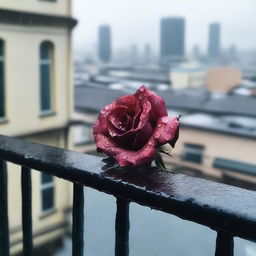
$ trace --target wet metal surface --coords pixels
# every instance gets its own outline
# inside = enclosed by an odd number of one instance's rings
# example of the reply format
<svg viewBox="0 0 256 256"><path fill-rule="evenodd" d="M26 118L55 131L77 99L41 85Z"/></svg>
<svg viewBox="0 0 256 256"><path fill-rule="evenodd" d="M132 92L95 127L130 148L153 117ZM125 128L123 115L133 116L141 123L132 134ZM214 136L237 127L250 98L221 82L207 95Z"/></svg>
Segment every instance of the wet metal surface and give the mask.
<svg viewBox="0 0 256 256"><path fill-rule="evenodd" d="M31 192L32 188L31 179L31 171L29 168L23 167L22 168L21 182L22 192L22 220L23 240L23 255L30 256L32 255L33 245L33 241L32 222L32 197Z"/></svg>
<svg viewBox="0 0 256 256"><path fill-rule="evenodd" d="M116 201L117 207L115 225L116 234L115 232L115 256L128 256L129 254L129 230L130 226L129 221L129 202L125 199L121 198L117 198L117 203Z"/></svg>
<svg viewBox="0 0 256 256"><path fill-rule="evenodd" d="M6 162L0 159L0 256L9 256L9 234L8 213L8 190L7 186L8 182L7 173L7 167Z"/></svg>
<svg viewBox="0 0 256 256"><path fill-rule="evenodd" d="M116 168L105 171L101 170L104 164L100 158L61 149L28 142L18 139L0 136L0 158L35 169L47 172L64 179L100 190L138 203L176 215L184 219L190 220L212 228L218 230L227 232L235 236L239 236L243 238L256 241L256 194L255 192L242 189L180 174L173 174L168 172L160 171L152 167L133 167L118 169Z"/></svg>
<svg viewBox="0 0 256 256"><path fill-rule="evenodd" d="M83 256L84 254L84 195L83 186L76 184L74 184L73 193L73 215L72 213L73 219L73 224L72 229L73 227L72 234L72 256Z"/></svg>
<svg viewBox="0 0 256 256"><path fill-rule="evenodd" d="M220 231L217 233L216 246L215 256L233 256L234 254L234 240L232 236L230 236L230 234Z"/></svg>

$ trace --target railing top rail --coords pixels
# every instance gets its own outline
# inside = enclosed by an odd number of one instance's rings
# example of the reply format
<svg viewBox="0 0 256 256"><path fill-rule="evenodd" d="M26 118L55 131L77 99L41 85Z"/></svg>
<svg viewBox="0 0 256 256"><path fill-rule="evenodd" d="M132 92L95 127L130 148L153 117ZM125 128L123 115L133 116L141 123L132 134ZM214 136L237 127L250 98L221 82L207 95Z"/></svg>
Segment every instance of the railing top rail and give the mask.
<svg viewBox="0 0 256 256"><path fill-rule="evenodd" d="M180 174L175 174L168 172L160 171L153 167L130 167L119 169L110 169L105 172L102 168L104 165L101 158L53 147L43 145L5 136L0 136L0 159L2 159L37 170L46 172L50 174L69 181L77 183L127 199L152 208L176 215L182 218L196 222L216 230L221 230L243 238L256 241L256 193L251 191Z"/></svg>

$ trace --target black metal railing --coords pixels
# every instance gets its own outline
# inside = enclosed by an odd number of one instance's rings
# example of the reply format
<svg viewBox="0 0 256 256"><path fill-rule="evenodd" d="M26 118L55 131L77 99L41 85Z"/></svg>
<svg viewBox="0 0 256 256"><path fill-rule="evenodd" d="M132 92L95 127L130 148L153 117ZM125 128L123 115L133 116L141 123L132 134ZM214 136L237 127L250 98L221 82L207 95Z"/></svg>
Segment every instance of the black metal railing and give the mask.
<svg viewBox="0 0 256 256"><path fill-rule="evenodd" d="M122 256L128 255L129 233L129 202L131 201L178 216L184 219L199 223L217 231L216 248L215 255L229 256L233 254L233 237L236 236L256 242L256 193L251 191L184 175L161 171L153 167L130 167L119 169L103 169L104 164L101 158L43 145L0 135L0 256L9 256L9 246L7 184L7 178L6 161L20 165L22 173L22 214L23 236L23 251L26 256L32 255L33 242L31 208L31 170L35 169L67 180L74 184L73 209L73 232L72 236L73 242L73 256L83 256L84 201L83 186L87 186L114 195L117 199L116 228L116 238L115 255Z"/></svg>

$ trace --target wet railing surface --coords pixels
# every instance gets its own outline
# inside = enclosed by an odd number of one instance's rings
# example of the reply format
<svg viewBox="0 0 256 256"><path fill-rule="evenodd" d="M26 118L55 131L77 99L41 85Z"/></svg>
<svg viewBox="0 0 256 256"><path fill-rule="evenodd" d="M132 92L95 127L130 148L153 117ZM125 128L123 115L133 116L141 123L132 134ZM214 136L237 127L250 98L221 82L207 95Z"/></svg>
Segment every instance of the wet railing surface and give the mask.
<svg viewBox="0 0 256 256"><path fill-rule="evenodd" d="M7 174L13 175L6 170L6 161L20 165L22 174L22 204L23 244L24 256L32 255L33 243L31 208L31 170L33 169L47 173L69 181L74 184L73 213L73 256L79 256L83 255L84 200L83 187L86 186L114 195L117 199L116 228L116 238L115 255L129 255L129 202L134 202L178 216L184 219L198 223L216 230L217 234L215 255L233 255L233 237L236 236L256 242L256 193L251 191L184 175L161 171L154 167L133 167L105 169L101 158L43 145L5 136L0 136L0 245L0 255L9 256L9 246L7 184Z"/></svg>

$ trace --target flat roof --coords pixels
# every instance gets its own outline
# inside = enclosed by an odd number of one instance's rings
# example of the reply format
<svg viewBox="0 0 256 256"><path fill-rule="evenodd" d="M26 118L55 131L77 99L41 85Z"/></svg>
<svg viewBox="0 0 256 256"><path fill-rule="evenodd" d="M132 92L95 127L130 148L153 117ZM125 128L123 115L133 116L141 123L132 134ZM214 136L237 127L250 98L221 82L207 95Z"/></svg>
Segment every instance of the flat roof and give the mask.
<svg viewBox="0 0 256 256"><path fill-rule="evenodd" d="M256 98L246 96L238 95L210 94L202 90L180 91L174 91L168 90L166 91L158 91L157 93L165 99L170 114L183 114L181 120L182 126L193 128L243 137L248 137L256 139ZM102 87L101 88L80 86L81 87L75 87L75 107L77 111L84 112L89 112L87 111L98 113L101 108L110 103L115 99L126 94L128 94L121 90L113 90Z"/></svg>

